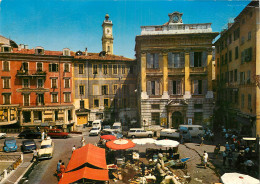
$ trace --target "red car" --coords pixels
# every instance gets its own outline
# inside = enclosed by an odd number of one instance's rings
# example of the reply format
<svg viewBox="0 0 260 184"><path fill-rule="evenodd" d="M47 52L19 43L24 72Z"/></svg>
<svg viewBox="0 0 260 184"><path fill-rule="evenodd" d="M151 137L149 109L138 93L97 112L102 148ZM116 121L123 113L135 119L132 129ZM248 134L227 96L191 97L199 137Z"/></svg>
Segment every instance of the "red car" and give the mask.
<svg viewBox="0 0 260 184"><path fill-rule="evenodd" d="M64 132L60 129L50 129L48 133L47 132L47 136L50 136L52 138L67 138L69 134L66 132Z"/></svg>

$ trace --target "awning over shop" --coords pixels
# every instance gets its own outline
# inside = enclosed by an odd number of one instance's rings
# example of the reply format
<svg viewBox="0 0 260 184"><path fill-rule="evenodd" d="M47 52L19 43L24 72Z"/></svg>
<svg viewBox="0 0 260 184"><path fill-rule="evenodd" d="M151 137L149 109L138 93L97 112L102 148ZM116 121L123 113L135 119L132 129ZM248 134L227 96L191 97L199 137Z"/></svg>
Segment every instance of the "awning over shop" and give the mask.
<svg viewBox="0 0 260 184"><path fill-rule="evenodd" d="M106 158L105 153L105 149L97 147L91 144L90 144L85 145L85 146L75 150L72 155L67 167L66 172L68 172L72 171L81 167L87 166L95 168L106 169L107 169Z"/></svg>
<svg viewBox="0 0 260 184"><path fill-rule="evenodd" d="M59 182L59 184L67 184L75 182L81 180L85 179L88 180L104 181L108 181L109 180L108 171L107 169L103 170L98 169L94 169L87 167L85 167L83 168L72 172L64 173L63 176Z"/></svg>

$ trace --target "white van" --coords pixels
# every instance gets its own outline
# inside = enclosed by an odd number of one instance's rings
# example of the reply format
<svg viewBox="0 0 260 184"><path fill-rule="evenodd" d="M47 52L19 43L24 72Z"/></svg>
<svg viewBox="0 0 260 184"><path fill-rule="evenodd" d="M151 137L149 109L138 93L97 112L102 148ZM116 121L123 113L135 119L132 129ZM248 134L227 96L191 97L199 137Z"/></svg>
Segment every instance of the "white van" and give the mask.
<svg viewBox="0 0 260 184"><path fill-rule="evenodd" d="M121 122L115 122L112 127L112 129L118 132L122 132L122 126Z"/></svg>
<svg viewBox="0 0 260 184"><path fill-rule="evenodd" d="M199 125L179 125L179 130L187 130L189 131L191 136L194 137L198 136L200 133L200 135L204 135L205 134L205 130L204 130L203 126Z"/></svg>
<svg viewBox="0 0 260 184"><path fill-rule="evenodd" d="M92 128L100 128L101 130L102 124L102 120L94 120L92 123Z"/></svg>

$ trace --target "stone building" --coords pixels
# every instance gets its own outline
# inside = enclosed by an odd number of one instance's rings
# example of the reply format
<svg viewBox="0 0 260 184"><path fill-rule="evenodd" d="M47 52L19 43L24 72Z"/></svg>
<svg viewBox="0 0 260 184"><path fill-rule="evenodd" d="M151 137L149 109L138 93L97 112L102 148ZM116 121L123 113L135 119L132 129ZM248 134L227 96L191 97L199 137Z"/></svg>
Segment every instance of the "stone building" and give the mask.
<svg viewBox="0 0 260 184"><path fill-rule="evenodd" d="M193 24L183 24L182 19L182 13L175 12L169 14L169 21L163 25L155 26L141 26L141 35L136 36L136 53L138 69L138 100L139 118L141 126L154 125L161 125L167 127L178 127L179 124L194 124L209 125L211 121L214 106L214 102L212 88L212 40L219 34L211 30L211 23Z"/></svg>
<svg viewBox="0 0 260 184"><path fill-rule="evenodd" d="M106 121L112 121L110 122L119 121L123 123L123 124L137 119L136 86L136 60L131 59L121 56L113 55L113 41L112 22L107 14L101 28L103 28L102 45L103 50L99 53L88 53L88 51L82 52L77 52L73 62L74 74L73 72L74 84L74 104L76 111L76 124L81 125L96 119L102 119Z"/></svg>
<svg viewBox="0 0 260 184"><path fill-rule="evenodd" d="M259 78L260 72L260 54L259 41L260 37L259 24L259 1L251 1L234 20L234 23L229 23L227 29L221 32L220 38L215 42L216 50L216 67L217 91L217 109L216 114L217 120L228 128L235 128L241 131L241 134L250 135L254 136L260 133L260 92L259 88L260 84Z"/></svg>

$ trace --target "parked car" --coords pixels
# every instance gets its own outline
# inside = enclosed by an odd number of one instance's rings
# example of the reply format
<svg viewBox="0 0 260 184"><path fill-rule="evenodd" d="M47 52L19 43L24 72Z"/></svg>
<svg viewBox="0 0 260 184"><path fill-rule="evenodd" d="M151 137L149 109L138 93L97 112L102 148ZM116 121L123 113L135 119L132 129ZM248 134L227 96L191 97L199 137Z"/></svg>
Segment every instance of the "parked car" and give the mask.
<svg viewBox="0 0 260 184"><path fill-rule="evenodd" d="M21 151L25 153L28 152L33 152L34 149L35 151L37 147L35 141L33 140L24 140L23 142L22 140Z"/></svg>
<svg viewBox="0 0 260 184"><path fill-rule="evenodd" d="M47 136L51 137L52 138L67 138L69 134L70 133L64 132L60 129L50 129L48 133L47 132Z"/></svg>
<svg viewBox="0 0 260 184"><path fill-rule="evenodd" d="M111 129L111 126L109 125L104 125L103 128L103 130Z"/></svg>
<svg viewBox="0 0 260 184"><path fill-rule="evenodd" d="M102 125L102 120L94 120L92 123L92 127L95 128L93 127L97 127L101 129Z"/></svg>
<svg viewBox="0 0 260 184"><path fill-rule="evenodd" d="M0 133L0 139L2 139L6 137L6 133Z"/></svg>
<svg viewBox="0 0 260 184"><path fill-rule="evenodd" d="M118 132L122 132L122 126L121 122L115 122L112 127L112 129Z"/></svg>
<svg viewBox="0 0 260 184"><path fill-rule="evenodd" d="M98 136L99 135L101 131L101 127L93 127L90 131L89 136Z"/></svg>
<svg viewBox="0 0 260 184"><path fill-rule="evenodd" d="M33 130L25 130L21 132L18 136L20 138L32 139L36 139L41 138L41 132L37 132Z"/></svg>
<svg viewBox="0 0 260 184"><path fill-rule="evenodd" d="M6 152L17 151L17 146L16 141L14 137L6 137L4 143L3 151L4 150Z"/></svg>
<svg viewBox="0 0 260 184"><path fill-rule="evenodd" d="M101 135L113 135L117 137L117 139L123 138L123 135L120 133L116 132L115 133L113 129L104 129L101 131Z"/></svg>
<svg viewBox="0 0 260 184"><path fill-rule="evenodd" d="M151 137L149 138L153 137L153 133L154 135L153 131L148 131L141 128L131 128L127 134L127 137L133 137L131 138L140 137Z"/></svg>
<svg viewBox="0 0 260 184"><path fill-rule="evenodd" d="M54 149L54 141L53 143L52 139L45 139L47 140L43 140L41 143L41 146L38 152L38 157L39 159L43 159L52 158Z"/></svg>

